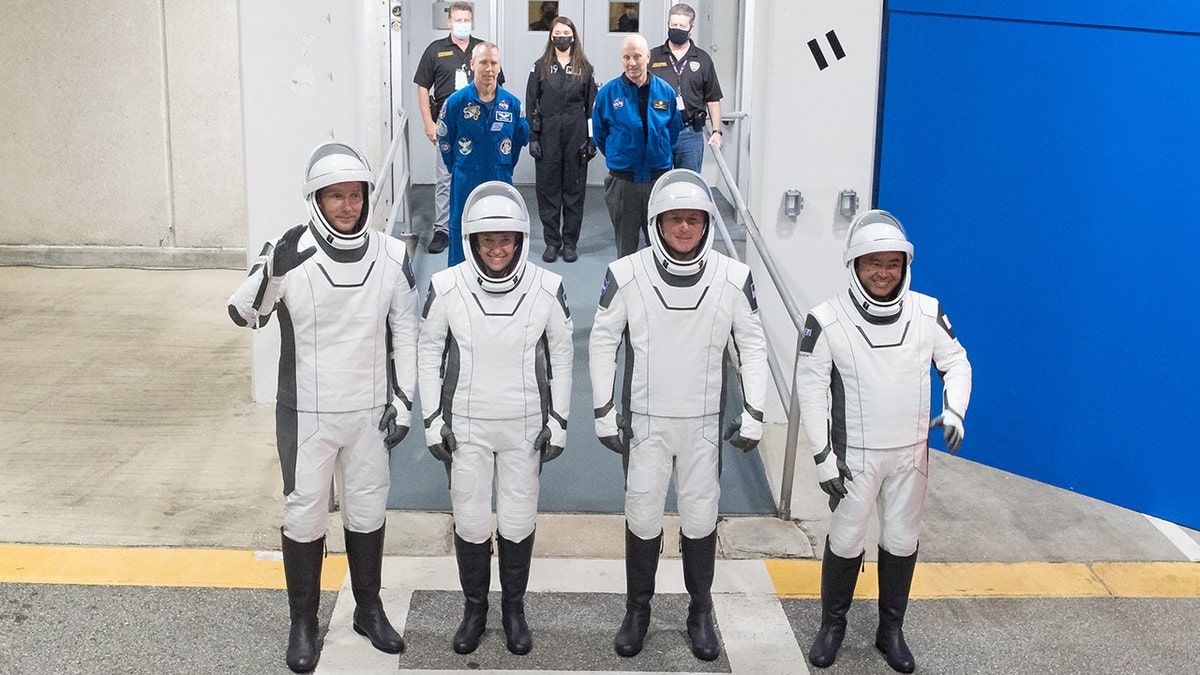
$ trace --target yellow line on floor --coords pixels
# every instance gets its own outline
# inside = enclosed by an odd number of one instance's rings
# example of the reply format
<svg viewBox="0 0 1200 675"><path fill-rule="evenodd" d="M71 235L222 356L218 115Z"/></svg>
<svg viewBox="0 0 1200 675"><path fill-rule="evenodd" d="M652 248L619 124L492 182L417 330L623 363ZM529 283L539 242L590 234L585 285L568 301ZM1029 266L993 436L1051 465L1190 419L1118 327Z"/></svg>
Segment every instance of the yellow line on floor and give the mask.
<svg viewBox="0 0 1200 675"><path fill-rule="evenodd" d="M89 548L58 546L0 545L0 583L165 586L270 589L285 589L282 561L256 558L254 552L242 551L195 549L111 548ZM340 589L347 570L345 555L329 555L323 561L321 588L334 591Z"/></svg>
<svg viewBox="0 0 1200 675"><path fill-rule="evenodd" d="M1154 598L1200 598L1200 564L1188 562L1056 563L1021 562L1017 563L918 563L914 575L911 597L927 599L971 598L1066 598L1099 597ZM765 563L780 598L820 598L820 561L770 560ZM860 574L855 594L859 598L877 598L878 590L875 563L866 563L864 573Z"/></svg>

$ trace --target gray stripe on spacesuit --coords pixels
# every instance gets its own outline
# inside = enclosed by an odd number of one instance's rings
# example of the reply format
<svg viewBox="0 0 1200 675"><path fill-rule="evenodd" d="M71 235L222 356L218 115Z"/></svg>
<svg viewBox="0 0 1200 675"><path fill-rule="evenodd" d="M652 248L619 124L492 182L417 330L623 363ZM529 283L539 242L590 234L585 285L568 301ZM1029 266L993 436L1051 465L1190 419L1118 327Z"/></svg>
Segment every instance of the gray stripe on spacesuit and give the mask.
<svg viewBox="0 0 1200 675"><path fill-rule="evenodd" d="M685 288L695 286L701 279L702 274L704 270L704 264L702 263L699 270L690 276L679 276L669 273L661 263L656 256L652 256L655 267L661 279L668 285L675 287Z"/></svg>
<svg viewBox="0 0 1200 675"><path fill-rule="evenodd" d="M560 282L556 295L557 300L558 300L566 318L571 318L571 315L564 287Z"/></svg>
<svg viewBox="0 0 1200 675"><path fill-rule="evenodd" d="M441 395L441 406L443 420L447 426L451 425L453 416L453 401L460 375L460 354L459 347L453 333L448 333L446 338L442 368L442 379L443 383Z"/></svg>
<svg viewBox="0 0 1200 675"><path fill-rule="evenodd" d="M847 435L845 386L840 372L835 363L831 367L831 417L829 435L830 443L836 456L844 461L846 454Z"/></svg>
<svg viewBox="0 0 1200 675"><path fill-rule="evenodd" d="M285 497L295 490L296 463L298 451L298 414L295 409L281 405L276 405L276 442L283 482L283 493Z"/></svg>
<svg viewBox="0 0 1200 675"><path fill-rule="evenodd" d="M685 306L681 307L674 307L668 304L666 300L656 286L652 286L660 302L665 309L675 311L694 311L701 305L711 287L712 286L706 287L697 300L696 305L689 307Z"/></svg>
<svg viewBox="0 0 1200 675"><path fill-rule="evenodd" d="M376 261L372 261L362 279L356 283L346 284L337 284L328 273L325 268L320 262L316 263L317 268L322 272L331 287L338 288L359 288L364 287L372 272Z"/></svg>
<svg viewBox="0 0 1200 675"><path fill-rule="evenodd" d="M902 334L897 342L892 344L874 344L861 326L855 325L855 328L858 330L869 347L873 349L878 349L896 347L903 345L905 341L908 331L911 326L911 321L907 321L905 325Z"/></svg>
<svg viewBox="0 0 1200 675"><path fill-rule="evenodd" d="M528 294L524 293L522 294L513 307L511 312L504 313L489 311L482 304L478 296L473 293L469 294L475 301L478 307L484 316L514 316L522 305Z"/></svg>
<svg viewBox="0 0 1200 675"><path fill-rule="evenodd" d="M614 403L611 398L604 406L598 408L594 408L594 416L597 420L601 418L608 414L614 407Z"/></svg>
<svg viewBox="0 0 1200 675"><path fill-rule="evenodd" d="M801 353L812 354L814 349L823 329L819 321L811 312L807 317L802 333L802 337L799 349Z"/></svg>
<svg viewBox="0 0 1200 675"><path fill-rule="evenodd" d="M547 422L549 412L553 406L552 395L549 382L553 375L548 355L548 341L547 336L544 332L536 344L534 352L534 372L538 390L540 407L543 425Z"/></svg>
<svg viewBox="0 0 1200 675"><path fill-rule="evenodd" d="M431 280L427 294L426 300L422 310L422 319L427 318L431 306L437 294L434 286Z"/></svg>
<svg viewBox="0 0 1200 675"><path fill-rule="evenodd" d="M941 307L939 301L937 309L937 324L944 329L952 340L958 340L951 326L945 321L945 314Z"/></svg>
<svg viewBox="0 0 1200 675"><path fill-rule="evenodd" d="M410 289L415 288L415 273L413 269L411 260L406 249L401 262L401 266Z"/></svg>
<svg viewBox="0 0 1200 675"><path fill-rule="evenodd" d="M281 343L278 374L276 403L298 409L297 396L296 357L296 348L294 326L286 305L280 302L276 307L279 318Z"/></svg>
<svg viewBox="0 0 1200 675"><path fill-rule="evenodd" d="M742 396L742 406L744 410L750 414L752 418L759 422L763 422L763 413L759 411L749 404L745 395L745 384L739 372L736 368L735 370L738 374L738 378L739 390ZM740 348L735 337L731 336L734 352L737 357L737 363L741 364L741 355ZM725 401L725 385L723 381L722 388L721 400ZM720 429L724 429L724 419L722 416ZM732 367L731 363L725 367ZM728 359L728 347L726 353Z"/></svg>
<svg viewBox="0 0 1200 675"><path fill-rule="evenodd" d="M603 284L602 293L599 302L600 309L607 309L611 303L612 299L616 295L619 285L616 281L610 267L606 272L605 278Z"/></svg>
<svg viewBox="0 0 1200 675"><path fill-rule="evenodd" d="M751 308L752 313L758 311L758 306L756 296L756 292L751 274L747 272L747 277L742 289Z"/></svg>
<svg viewBox="0 0 1200 675"><path fill-rule="evenodd" d="M853 305L863 319L872 324L877 325L888 325L893 323L898 320L902 312L898 311L893 315L883 317L871 315L855 300L853 293L847 291L850 297L851 305Z"/></svg>
<svg viewBox="0 0 1200 675"><path fill-rule="evenodd" d="M635 352L631 345L629 329L627 327L623 332L622 341L624 345L625 355L625 366L623 376L623 384L621 409L624 413L626 424L630 423L631 384L635 365Z"/></svg>

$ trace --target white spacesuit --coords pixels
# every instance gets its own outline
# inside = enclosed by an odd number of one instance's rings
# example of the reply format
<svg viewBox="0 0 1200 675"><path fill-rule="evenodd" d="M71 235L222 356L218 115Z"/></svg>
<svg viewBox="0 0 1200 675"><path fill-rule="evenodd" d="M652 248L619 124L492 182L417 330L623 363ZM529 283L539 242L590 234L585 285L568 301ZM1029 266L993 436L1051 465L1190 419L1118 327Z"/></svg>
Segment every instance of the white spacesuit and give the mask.
<svg viewBox="0 0 1200 675"><path fill-rule="evenodd" d="M847 235L844 258L849 274L849 290L812 309L804 327L795 378L803 426L814 455L822 489L829 493L832 515L822 572L823 622L810 659L821 668L832 664L844 633L845 620L866 543L868 522L876 506L881 527L879 547L880 627L877 642L892 667L907 673L914 667L900 631L915 559L927 482L931 397L930 367L936 367L944 383L942 414L935 423L946 428L948 445L956 451L963 435L963 421L971 392L971 366L937 299L909 290L913 249L898 221L884 211L869 211L856 218ZM860 266L873 254L892 252L900 280L888 295L880 297L869 292L860 276Z"/></svg>
<svg viewBox="0 0 1200 675"><path fill-rule="evenodd" d="M303 635L296 650L289 646L289 666L302 671L315 666L316 613L321 559L328 522L330 487L336 473L356 602L355 627L384 651L401 652L404 643L387 622L378 595L386 505L390 483L389 452L407 430L416 378L417 298L411 266L403 243L367 227L369 194L375 182L364 156L348 145L332 142L317 147L308 160L303 188L311 220L265 246L249 275L229 300L229 315L239 326L264 326L273 312L279 317L281 342L276 410L276 434L285 491L283 545L294 628L312 623L312 636ZM346 187L349 209L360 208L357 222L341 226L333 214L327 214L321 200Z"/></svg>
<svg viewBox="0 0 1200 675"><path fill-rule="evenodd" d="M532 647L523 612L523 598L533 543L541 464L556 457L564 448L572 378L573 326L561 277L528 262L529 215L523 199L513 186L494 180L477 187L467 199L463 212L462 239L465 261L433 275L421 320L418 363L426 437L432 453L450 466L456 552L465 599L464 619L453 641L455 651L468 654L475 649L485 626L489 580L492 488L494 477L504 625L510 651L523 655ZM510 236L507 260L500 269L491 269L479 250L492 234Z"/></svg>
<svg viewBox="0 0 1200 675"><path fill-rule="evenodd" d="M626 517L627 615L615 642L617 652L626 657L640 652L648 619L662 531L663 508L670 480L674 477L681 522L685 575L693 600L689 615L689 630L695 654L703 659L717 658L716 634L711 634L709 587L714 556L719 495L720 417L724 379L723 357L731 338L740 360L740 374L745 406L730 426L729 435L739 434L735 444L749 451L759 440L768 373L765 342L749 267L712 250L715 208L708 186L697 173L681 169L665 173L653 187L649 201L648 234L652 245L609 264L590 339L589 358L597 435L606 446L625 455L626 467ZM661 219L689 212L705 229L696 248L679 252L669 245ZM623 414L618 415L613 401L617 351L625 341Z"/></svg>

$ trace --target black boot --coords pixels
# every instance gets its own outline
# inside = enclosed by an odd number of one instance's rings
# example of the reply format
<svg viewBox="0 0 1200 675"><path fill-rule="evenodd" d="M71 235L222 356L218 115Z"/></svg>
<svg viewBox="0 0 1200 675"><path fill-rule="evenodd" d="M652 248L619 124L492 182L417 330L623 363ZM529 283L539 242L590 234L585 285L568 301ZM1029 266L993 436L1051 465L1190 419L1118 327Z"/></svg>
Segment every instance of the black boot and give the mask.
<svg viewBox="0 0 1200 675"><path fill-rule="evenodd" d="M324 537L309 543L296 542L281 533L282 549L291 623L286 658L289 668L296 672L310 672L316 667L319 655L317 644L319 629L318 614L321 574L325 541Z"/></svg>
<svg viewBox="0 0 1200 675"><path fill-rule="evenodd" d="M615 650L618 655L627 657L636 655L642 650L651 612L650 602L654 592L655 580L662 540L662 533L649 540L640 539L626 527L626 552L625 556L627 585L626 613L614 641Z"/></svg>
<svg viewBox="0 0 1200 675"><path fill-rule="evenodd" d="M883 654L888 665L900 673L912 673L915 669L915 662L903 636L902 627L910 592L917 554L903 557L893 555L879 547L878 577L879 591L879 623L875 645Z"/></svg>
<svg viewBox="0 0 1200 675"><path fill-rule="evenodd" d="M389 622L379 595L381 583L381 568L383 555L384 527L370 533L360 533L344 530L349 570L356 606L353 617L353 627L356 632L367 637L375 648L386 653L395 654L404 652L405 642Z"/></svg>
<svg viewBox="0 0 1200 675"><path fill-rule="evenodd" d="M822 622L809 653L809 661L815 666L823 668L833 665L844 637L847 623L846 614L852 602L854 591L863 557L862 552L856 558L842 558L832 552L827 537L823 556L821 582Z"/></svg>
<svg viewBox="0 0 1200 675"><path fill-rule="evenodd" d="M534 532L519 543L515 543L497 535L499 559L499 572L502 591L502 624L507 640L507 649L515 655L525 655L532 650L532 637L526 621L524 609L524 597L528 581L534 537Z"/></svg>
<svg viewBox="0 0 1200 675"><path fill-rule="evenodd" d="M477 544L468 543L455 534L454 540L461 587L465 597L463 618L453 638L453 648L456 653L468 654L476 650L485 629L488 609L488 591L490 584L490 564L492 551L490 540Z"/></svg>
<svg viewBox="0 0 1200 675"><path fill-rule="evenodd" d="M716 659L720 653L720 645L712 620L712 604L711 589L714 573L717 534L715 530L707 536L700 539L689 539L681 534L681 549L685 586L691 598L688 611L687 628L693 654L700 660L709 661Z"/></svg>

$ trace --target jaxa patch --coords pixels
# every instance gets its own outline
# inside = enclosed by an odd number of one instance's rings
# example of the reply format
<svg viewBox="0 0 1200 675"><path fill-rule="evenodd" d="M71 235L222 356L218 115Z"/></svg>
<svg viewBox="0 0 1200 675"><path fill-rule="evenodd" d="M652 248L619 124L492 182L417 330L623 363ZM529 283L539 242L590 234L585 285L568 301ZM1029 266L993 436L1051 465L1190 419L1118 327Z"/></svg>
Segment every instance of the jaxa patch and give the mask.
<svg viewBox="0 0 1200 675"><path fill-rule="evenodd" d="M495 116L496 122L504 122L511 123L513 120L513 113L510 111L497 111Z"/></svg>
<svg viewBox="0 0 1200 675"><path fill-rule="evenodd" d="M625 100L622 98L618 98L613 100L612 107L615 109L619 109L623 108L625 104Z"/></svg>
<svg viewBox="0 0 1200 675"><path fill-rule="evenodd" d="M447 133L447 127L445 124L444 120L440 120L437 125L437 136L445 136Z"/></svg>
<svg viewBox="0 0 1200 675"><path fill-rule="evenodd" d="M458 142L458 150L459 154L464 155L470 155L473 149L472 144L472 140L465 138L461 138Z"/></svg>
<svg viewBox="0 0 1200 675"><path fill-rule="evenodd" d="M692 61L689 65L692 72L697 72L700 68L700 64L696 61Z"/></svg>
<svg viewBox="0 0 1200 675"><path fill-rule="evenodd" d="M652 108L655 110L665 111L669 109L669 105L667 101L663 100L652 100Z"/></svg>
<svg viewBox="0 0 1200 675"><path fill-rule="evenodd" d="M481 109L479 105L472 103L463 108L463 119L478 120L481 114Z"/></svg>
<svg viewBox="0 0 1200 675"><path fill-rule="evenodd" d="M507 139L502 140L499 146L499 150L503 155L507 155L511 154L512 148L512 143L511 139Z"/></svg>

